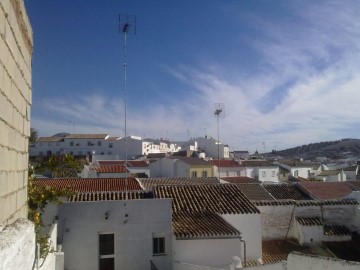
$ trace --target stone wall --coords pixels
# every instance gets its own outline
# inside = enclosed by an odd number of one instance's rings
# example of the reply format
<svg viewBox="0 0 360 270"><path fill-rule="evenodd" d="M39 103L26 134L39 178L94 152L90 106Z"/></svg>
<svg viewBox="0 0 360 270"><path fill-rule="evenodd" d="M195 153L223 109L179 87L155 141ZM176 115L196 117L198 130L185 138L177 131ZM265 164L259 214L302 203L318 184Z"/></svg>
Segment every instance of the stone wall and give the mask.
<svg viewBox="0 0 360 270"><path fill-rule="evenodd" d="M28 141L30 130L31 81L32 41L32 31L23 2L22 0L2 0L0 3L0 132L0 229L12 223L19 218L27 218L27 207L26 203L27 197L28 161Z"/></svg>

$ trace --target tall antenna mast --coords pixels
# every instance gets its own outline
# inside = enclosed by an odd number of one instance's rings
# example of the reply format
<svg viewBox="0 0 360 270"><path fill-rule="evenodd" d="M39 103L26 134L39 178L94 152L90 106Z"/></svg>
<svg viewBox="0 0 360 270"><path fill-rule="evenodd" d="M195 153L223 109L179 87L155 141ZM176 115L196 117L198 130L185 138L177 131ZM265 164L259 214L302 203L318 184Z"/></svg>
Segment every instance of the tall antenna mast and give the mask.
<svg viewBox="0 0 360 270"><path fill-rule="evenodd" d="M125 162L124 165L126 170L127 168L127 164L128 160L127 155L127 34L129 33L136 34L136 16L134 15L124 14L120 14L119 17L119 31L123 32L124 38L124 60L123 64L124 68L124 92L123 90L124 98L124 126L125 148ZM128 186L127 171L125 171L125 201L128 199ZM126 208L125 209L125 217L127 218ZM125 207L126 206L126 202L125 203Z"/></svg>
<svg viewBox="0 0 360 270"><path fill-rule="evenodd" d="M214 106L215 108L214 115L217 119L217 135L218 153L218 176L220 182L220 133L219 122L219 118L224 118L225 116L225 107L224 103L215 103Z"/></svg>

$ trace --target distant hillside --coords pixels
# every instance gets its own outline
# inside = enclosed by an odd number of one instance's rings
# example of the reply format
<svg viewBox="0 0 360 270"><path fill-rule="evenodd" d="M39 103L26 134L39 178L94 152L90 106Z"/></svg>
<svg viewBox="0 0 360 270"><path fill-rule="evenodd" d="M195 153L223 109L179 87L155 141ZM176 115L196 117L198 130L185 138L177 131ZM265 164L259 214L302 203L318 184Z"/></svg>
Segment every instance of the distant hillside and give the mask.
<svg viewBox="0 0 360 270"><path fill-rule="evenodd" d="M307 159L314 159L317 157L322 157L324 156L328 158L332 158L336 159L343 158L360 155L360 139L353 139L347 138L349 139L344 139L336 141L329 141L317 143L313 143L279 151L276 151L276 155L287 157L299 157Z"/></svg>

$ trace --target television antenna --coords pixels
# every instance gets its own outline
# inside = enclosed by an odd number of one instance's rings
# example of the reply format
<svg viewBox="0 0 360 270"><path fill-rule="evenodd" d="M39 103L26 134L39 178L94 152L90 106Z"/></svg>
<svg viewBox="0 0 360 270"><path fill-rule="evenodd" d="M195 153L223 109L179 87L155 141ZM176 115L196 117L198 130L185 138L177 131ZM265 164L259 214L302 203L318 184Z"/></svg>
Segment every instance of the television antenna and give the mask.
<svg viewBox="0 0 360 270"><path fill-rule="evenodd" d="M128 214L127 215L126 207L128 196L128 190L127 167L127 154L128 156L127 149L127 34L136 34L136 16L127 14L119 14L119 32L121 31L124 36L124 54L123 59L124 75L124 88L123 92L124 96L124 123L125 153L125 160L124 164L125 170L125 205L124 203L125 209L125 219L124 223L126 223Z"/></svg>
<svg viewBox="0 0 360 270"><path fill-rule="evenodd" d="M214 113L215 118L216 116L217 122L217 137L218 163L218 177L220 181L220 133L219 122L219 118L225 118L225 107L224 103L214 103L215 110Z"/></svg>

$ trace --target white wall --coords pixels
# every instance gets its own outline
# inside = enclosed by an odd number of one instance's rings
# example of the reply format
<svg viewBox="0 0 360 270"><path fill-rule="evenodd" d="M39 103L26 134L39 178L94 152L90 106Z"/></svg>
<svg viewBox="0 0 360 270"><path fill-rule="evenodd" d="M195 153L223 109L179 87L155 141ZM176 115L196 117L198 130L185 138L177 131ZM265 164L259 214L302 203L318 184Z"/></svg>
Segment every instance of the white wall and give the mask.
<svg viewBox="0 0 360 270"><path fill-rule="evenodd" d="M242 239L246 242L246 252L247 260L258 259L262 257L262 245L261 222L261 214L223 214L222 217L234 227L241 232Z"/></svg>
<svg viewBox="0 0 360 270"><path fill-rule="evenodd" d="M174 175L174 164L175 160L167 158L163 158L149 164L149 168L151 177L173 177Z"/></svg>
<svg viewBox="0 0 360 270"><path fill-rule="evenodd" d="M125 201L72 202L61 205L59 212L59 241L65 254L65 268L75 270L98 270L98 234L101 232L115 233L115 262L117 269L150 269L150 258L159 269L171 269L172 265L172 234L171 199L150 199L148 200L131 200L127 201L125 210ZM161 233L166 239L166 256L152 256L152 233ZM129 214L125 224L125 211ZM105 212L109 213L109 219L105 219Z"/></svg>
<svg viewBox="0 0 360 270"><path fill-rule="evenodd" d="M213 267L219 267L228 268L230 260L233 256L243 257L242 254L242 244L238 238L231 238L229 239L205 239L183 240L173 240L174 254L174 261L178 261L202 266Z"/></svg>
<svg viewBox="0 0 360 270"><path fill-rule="evenodd" d="M289 254L287 262L287 269L290 270L340 270L338 269L345 270L356 270L360 269L360 262L350 262L338 259L333 258L316 256L306 255L294 252Z"/></svg>

